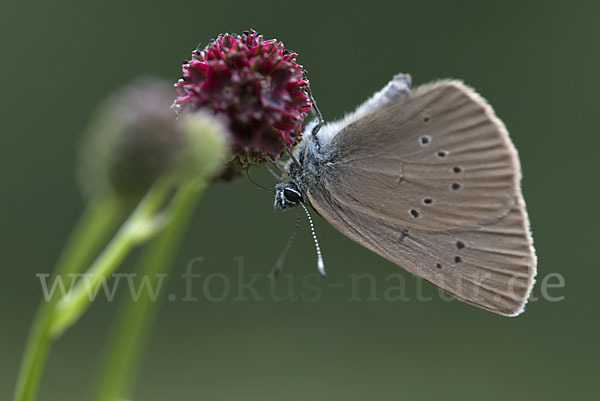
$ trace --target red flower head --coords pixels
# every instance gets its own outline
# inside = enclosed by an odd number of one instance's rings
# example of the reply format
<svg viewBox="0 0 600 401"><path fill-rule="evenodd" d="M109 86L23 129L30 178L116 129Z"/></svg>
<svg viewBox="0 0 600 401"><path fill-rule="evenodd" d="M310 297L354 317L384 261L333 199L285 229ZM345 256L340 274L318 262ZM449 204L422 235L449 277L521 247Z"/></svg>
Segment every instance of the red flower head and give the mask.
<svg viewBox="0 0 600 401"><path fill-rule="evenodd" d="M191 61L185 61L183 65L183 77L174 85L179 95L173 107L179 112L194 111L201 109L209 109L227 121L232 135L233 151L235 155L234 164L238 166L264 162L267 157L277 158L283 153L284 147L295 144L301 136L301 126L305 116L311 105L307 92L309 84L305 77L303 67L296 62L297 54L285 49L283 43L274 40L263 40L263 36L252 30L241 35L231 34L220 35L203 49L194 50Z"/></svg>

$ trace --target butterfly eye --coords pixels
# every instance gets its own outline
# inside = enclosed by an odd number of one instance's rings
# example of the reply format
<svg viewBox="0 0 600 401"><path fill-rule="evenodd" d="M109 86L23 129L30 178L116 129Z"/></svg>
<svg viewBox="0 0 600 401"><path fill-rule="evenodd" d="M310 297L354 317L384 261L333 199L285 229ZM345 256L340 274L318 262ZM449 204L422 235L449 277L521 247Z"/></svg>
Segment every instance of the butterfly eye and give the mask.
<svg viewBox="0 0 600 401"><path fill-rule="evenodd" d="M283 193L286 200L291 203L297 203L301 200L301 196L299 192L289 189L285 188Z"/></svg>

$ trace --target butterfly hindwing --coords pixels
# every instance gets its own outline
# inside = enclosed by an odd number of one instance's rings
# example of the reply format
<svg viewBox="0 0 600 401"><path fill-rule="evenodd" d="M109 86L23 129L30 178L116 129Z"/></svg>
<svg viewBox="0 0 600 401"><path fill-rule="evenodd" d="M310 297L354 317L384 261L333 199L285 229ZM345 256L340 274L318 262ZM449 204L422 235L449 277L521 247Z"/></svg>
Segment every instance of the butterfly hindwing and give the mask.
<svg viewBox="0 0 600 401"><path fill-rule="evenodd" d="M341 129L327 145L328 158L317 179L308 180L307 193L314 208L337 229L373 251L463 300L504 315L514 315L522 309L532 285L536 263L524 204L520 188L520 169L517 155L504 126L487 103L470 88L458 81L442 81L415 89L411 94L376 109Z"/></svg>

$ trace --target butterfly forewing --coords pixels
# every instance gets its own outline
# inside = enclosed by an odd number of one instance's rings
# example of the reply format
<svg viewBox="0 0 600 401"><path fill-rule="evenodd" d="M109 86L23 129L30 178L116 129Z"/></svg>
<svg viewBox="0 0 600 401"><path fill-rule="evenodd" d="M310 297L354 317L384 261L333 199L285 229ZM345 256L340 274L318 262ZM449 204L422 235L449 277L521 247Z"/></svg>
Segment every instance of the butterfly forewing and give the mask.
<svg viewBox="0 0 600 401"><path fill-rule="evenodd" d="M342 130L332 141L332 146L340 153L335 157L333 167L327 171L327 178L337 183L335 190L341 202L351 202L345 194L350 194L361 201L355 205L367 213L384 214L387 218L410 227L432 230L444 230L491 221L504 213L517 195L519 170L516 154L503 125L484 101L472 91L457 81L445 81L418 88L409 96L376 110L364 118Z"/></svg>
<svg viewBox="0 0 600 401"><path fill-rule="evenodd" d="M532 285L536 262L520 187L520 170L517 156L504 126L486 102L470 88L457 81L442 81L418 88L408 96L379 108L341 130L328 145L332 155L317 179L308 181L307 192L313 207L341 232L384 257L463 300L504 315L514 315L521 311Z"/></svg>

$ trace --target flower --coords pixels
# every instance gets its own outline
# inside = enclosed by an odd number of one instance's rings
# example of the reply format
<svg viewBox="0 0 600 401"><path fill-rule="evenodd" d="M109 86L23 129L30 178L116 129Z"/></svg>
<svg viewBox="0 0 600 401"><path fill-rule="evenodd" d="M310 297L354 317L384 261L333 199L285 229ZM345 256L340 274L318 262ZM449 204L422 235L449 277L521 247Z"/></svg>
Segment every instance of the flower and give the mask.
<svg viewBox="0 0 600 401"><path fill-rule="evenodd" d="M174 85L179 95L173 106L178 113L208 109L225 121L231 132L234 157L232 163L234 167L246 167L250 164L259 164L270 158L279 158L287 146L293 146L301 137L303 119L311 106L308 94L308 83L301 65L296 62L297 54L286 49L282 43L274 39L264 40L256 31L252 30L241 35L224 34L213 40L202 50L198 49L193 52L192 59L183 63L183 77Z"/></svg>

